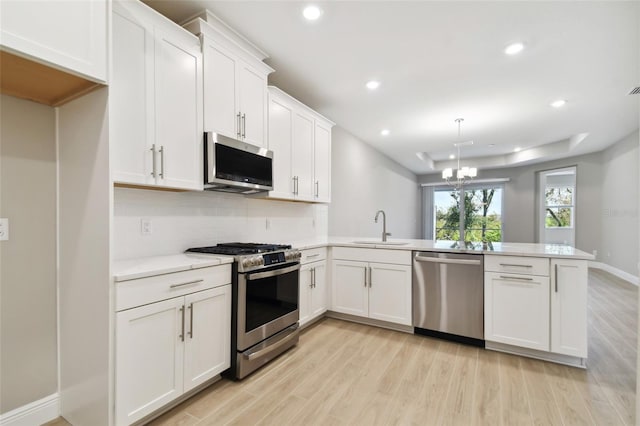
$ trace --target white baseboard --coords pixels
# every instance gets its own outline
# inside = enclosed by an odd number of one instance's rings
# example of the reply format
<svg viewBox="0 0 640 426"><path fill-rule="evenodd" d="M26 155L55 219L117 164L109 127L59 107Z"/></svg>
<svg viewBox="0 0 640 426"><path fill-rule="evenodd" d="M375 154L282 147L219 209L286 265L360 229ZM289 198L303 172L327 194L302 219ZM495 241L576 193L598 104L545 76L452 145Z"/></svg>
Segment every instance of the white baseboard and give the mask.
<svg viewBox="0 0 640 426"><path fill-rule="evenodd" d="M56 393L0 415L0 426L25 426L42 425L42 424L58 418L60 414L59 397L58 393Z"/></svg>
<svg viewBox="0 0 640 426"><path fill-rule="evenodd" d="M636 286L640 286L640 281L639 277L626 272L605 263L601 262L589 261L589 268L597 269L602 270L611 274Z"/></svg>

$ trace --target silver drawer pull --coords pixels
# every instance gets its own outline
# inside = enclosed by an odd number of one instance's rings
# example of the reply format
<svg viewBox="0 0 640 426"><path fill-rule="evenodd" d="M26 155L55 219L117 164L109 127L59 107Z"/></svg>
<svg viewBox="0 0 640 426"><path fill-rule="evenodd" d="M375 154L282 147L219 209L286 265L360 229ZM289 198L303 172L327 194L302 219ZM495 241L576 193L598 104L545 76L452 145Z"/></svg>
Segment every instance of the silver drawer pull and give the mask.
<svg viewBox="0 0 640 426"><path fill-rule="evenodd" d="M196 280L178 284L174 284L170 285L170 289L178 288L181 287L200 283L204 281L203 279L199 279L201 280Z"/></svg>
<svg viewBox="0 0 640 426"><path fill-rule="evenodd" d="M314 258L320 256L320 253L316 253L316 254L307 255L307 258Z"/></svg>
<svg viewBox="0 0 640 426"><path fill-rule="evenodd" d="M512 264L508 264L500 263L500 266L509 267L517 267L530 268L534 267L532 265L528 265Z"/></svg>
<svg viewBox="0 0 640 426"><path fill-rule="evenodd" d="M504 276L501 275L500 278L504 279L508 279L526 281L533 281L533 278L522 277Z"/></svg>

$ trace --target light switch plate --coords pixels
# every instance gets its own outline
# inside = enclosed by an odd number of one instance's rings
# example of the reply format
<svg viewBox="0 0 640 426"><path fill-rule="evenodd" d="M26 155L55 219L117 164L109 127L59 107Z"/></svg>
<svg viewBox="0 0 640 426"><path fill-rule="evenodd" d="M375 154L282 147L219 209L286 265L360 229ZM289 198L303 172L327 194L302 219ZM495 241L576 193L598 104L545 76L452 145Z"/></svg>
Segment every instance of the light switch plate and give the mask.
<svg viewBox="0 0 640 426"><path fill-rule="evenodd" d="M9 222L8 218L0 218L0 241L5 241L9 240Z"/></svg>

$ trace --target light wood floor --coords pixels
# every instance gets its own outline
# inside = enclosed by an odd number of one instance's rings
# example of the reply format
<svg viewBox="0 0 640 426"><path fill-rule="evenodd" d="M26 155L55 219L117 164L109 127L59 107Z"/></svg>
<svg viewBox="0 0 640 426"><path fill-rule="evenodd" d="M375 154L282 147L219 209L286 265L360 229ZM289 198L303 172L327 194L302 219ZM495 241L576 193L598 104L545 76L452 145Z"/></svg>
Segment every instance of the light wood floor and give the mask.
<svg viewBox="0 0 640 426"><path fill-rule="evenodd" d="M588 369L584 370L470 347L433 339L331 319L325 319L303 332L298 346L241 382L220 381L154 421L151 425L314 425L393 425L417 424L422 425L468 424L505 425L527 424L546 425L633 425L635 420L635 386L637 307L637 288L609 276L590 272L589 289L589 350Z"/></svg>

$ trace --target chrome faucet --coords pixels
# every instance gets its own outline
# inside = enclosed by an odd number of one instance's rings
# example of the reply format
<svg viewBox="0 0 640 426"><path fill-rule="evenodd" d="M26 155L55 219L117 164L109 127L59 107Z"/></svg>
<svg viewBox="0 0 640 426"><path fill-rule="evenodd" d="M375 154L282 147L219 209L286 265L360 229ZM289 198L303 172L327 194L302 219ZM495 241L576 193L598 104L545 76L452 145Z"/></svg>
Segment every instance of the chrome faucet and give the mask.
<svg viewBox="0 0 640 426"><path fill-rule="evenodd" d="M386 230L386 215L384 211L383 210L379 210L378 212L377 210L374 220L376 224L378 221L379 214L382 213L383 223L382 237L382 241L385 242L387 241L387 236L391 236L391 233L387 233Z"/></svg>

